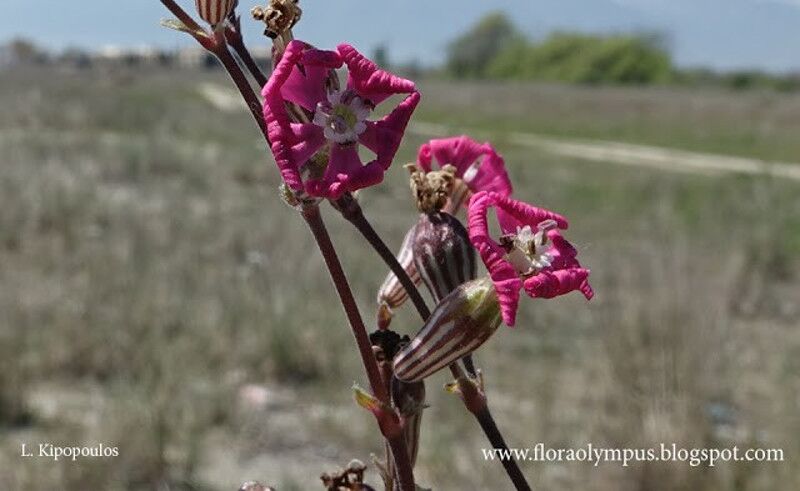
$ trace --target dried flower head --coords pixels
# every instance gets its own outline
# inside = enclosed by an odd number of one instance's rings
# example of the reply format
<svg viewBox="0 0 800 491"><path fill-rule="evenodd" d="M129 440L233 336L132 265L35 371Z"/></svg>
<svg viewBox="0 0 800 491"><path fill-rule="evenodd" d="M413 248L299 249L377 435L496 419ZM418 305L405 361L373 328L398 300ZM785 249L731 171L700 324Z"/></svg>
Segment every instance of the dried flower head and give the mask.
<svg viewBox="0 0 800 491"><path fill-rule="evenodd" d="M445 165L441 170L435 171L425 171L415 164L411 163L404 167L410 171L410 185L418 210L423 213L433 213L442 210L447 202L453 191L456 178L456 168L451 165Z"/></svg>
<svg viewBox="0 0 800 491"><path fill-rule="evenodd" d="M267 7L256 6L251 10L251 14L255 20L263 22L266 26L264 34L270 38L275 39L292 29L300 20L302 15L302 10L299 6L299 0L271 0Z"/></svg>

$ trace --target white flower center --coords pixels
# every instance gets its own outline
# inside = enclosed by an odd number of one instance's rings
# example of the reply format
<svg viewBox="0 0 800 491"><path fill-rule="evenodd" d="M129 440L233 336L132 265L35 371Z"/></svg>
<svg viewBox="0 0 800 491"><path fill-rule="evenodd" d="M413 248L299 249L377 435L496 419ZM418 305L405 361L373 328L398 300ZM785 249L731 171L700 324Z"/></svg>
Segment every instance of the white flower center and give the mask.
<svg viewBox="0 0 800 491"><path fill-rule="evenodd" d="M336 143L343 144L355 142L360 134L366 130L365 120L369 116L371 109L360 97L350 90L328 92L327 101L318 103L314 116L313 122L324 129L325 138Z"/></svg>
<svg viewBox="0 0 800 491"><path fill-rule="evenodd" d="M509 261L520 275L527 276L535 274L551 265L553 257L549 252L550 246L547 242L547 232L557 227L556 221L546 220L538 225L537 232L533 232L530 226L518 227L516 235L509 236L509 250L504 258Z"/></svg>

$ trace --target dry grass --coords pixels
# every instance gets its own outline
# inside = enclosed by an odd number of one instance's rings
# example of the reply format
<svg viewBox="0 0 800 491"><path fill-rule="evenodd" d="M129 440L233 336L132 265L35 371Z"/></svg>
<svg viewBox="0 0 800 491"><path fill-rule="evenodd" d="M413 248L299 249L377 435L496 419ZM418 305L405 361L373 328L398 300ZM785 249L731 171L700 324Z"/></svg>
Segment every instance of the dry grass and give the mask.
<svg viewBox="0 0 800 491"><path fill-rule="evenodd" d="M245 115L213 112L195 88L208 74L62 74L35 72L3 75L0 85L0 266L0 489L234 489L239 481L256 478L275 483L281 490L314 489L317 474L356 456L364 460L381 449L370 417L352 405L349 386L363 377L322 263L301 221L274 196L278 178ZM516 329L502 329L476 357L486 372L490 401L511 444L646 446L663 441L692 446L782 446L790 457L800 451L796 392L800 389L800 306L800 188L765 178L703 178L569 161L503 144L519 197L559 210L571 218L570 236L593 271L597 300L589 304L576 297L524 304ZM737 95L549 89L574 106L559 121L555 97L534 98L534 88L503 89L526 103L515 109L488 87L431 88L429 110L474 115L463 123L490 125L499 110L463 102L492 100L518 122L542 109L561 133L618 124L618 100L638 100L641 141L658 142L664 118L678 119L664 104L720 108L703 114L704 130L686 144L706 151L738 138L730 117L751 107ZM800 486L800 472L789 464L723 465L711 470L668 465L521 464L538 489L637 490L738 490L793 489ZM431 379L419 470L420 481L438 489L507 489L500 466L482 461L483 438L456 400L438 390L446 376ZM325 213L366 317L372 319L374 292L385 268L333 213ZM384 185L364 193L362 201L380 232L397 245L413 219L403 172L394 171ZM18 442L103 442L120 446L121 458L76 464L18 460ZM773 100L762 142L774 143L773 155L798 161L800 149L786 136L800 118L795 98ZM256 407L242 404L237 391L247 383L266 385L265 401ZM419 326L414 314L403 310L395 325L410 333ZM410 137L399 160L410 159L420 140ZM762 156L762 145L741 142L741 152ZM715 415L720 409L734 415L723 425ZM757 114L746 125L759 125Z"/></svg>

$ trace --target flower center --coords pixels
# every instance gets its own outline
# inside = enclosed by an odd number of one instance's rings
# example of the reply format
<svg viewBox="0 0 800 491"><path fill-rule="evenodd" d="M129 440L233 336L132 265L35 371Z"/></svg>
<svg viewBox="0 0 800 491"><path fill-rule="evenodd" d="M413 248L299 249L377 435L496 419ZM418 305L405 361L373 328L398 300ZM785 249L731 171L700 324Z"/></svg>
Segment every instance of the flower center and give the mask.
<svg viewBox="0 0 800 491"><path fill-rule="evenodd" d="M508 234L500 238L500 243L507 252L505 258L521 276L531 276L550 266L553 258L549 251L550 247L547 243L547 231L557 228L555 220L546 220L538 225L537 232L533 232L530 226L518 227L516 234Z"/></svg>
<svg viewBox="0 0 800 491"><path fill-rule="evenodd" d="M366 129L365 121L372 109L357 95L351 90L339 91L335 90L328 93L327 101L318 103L315 113L313 123L323 128L325 139L341 144L354 143Z"/></svg>

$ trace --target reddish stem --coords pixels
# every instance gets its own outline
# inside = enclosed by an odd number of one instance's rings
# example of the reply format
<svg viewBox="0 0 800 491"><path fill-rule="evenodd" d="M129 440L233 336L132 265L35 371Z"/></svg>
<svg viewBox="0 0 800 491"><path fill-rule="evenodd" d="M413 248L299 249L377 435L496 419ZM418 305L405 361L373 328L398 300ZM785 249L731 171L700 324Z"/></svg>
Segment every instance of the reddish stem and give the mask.
<svg viewBox="0 0 800 491"><path fill-rule="evenodd" d="M256 82L258 86L262 88L266 85L268 78L258 65L245 45L241 31L240 16L232 16L231 21L234 27L225 29L225 37L229 44L236 52Z"/></svg>
<svg viewBox="0 0 800 491"><path fill-rule="evenodd" d="M367 331L334 246L327 231L318 206L315 204L302 206L302 215L312 232L325 261L327 267L351 327L369 382L372 392L386 407L390 407L391 402L372 348ZM386 436L392 450L392 454L397 471L400 488L404 491L415 491L413 472L406 444L401 434Z"/></svg>

